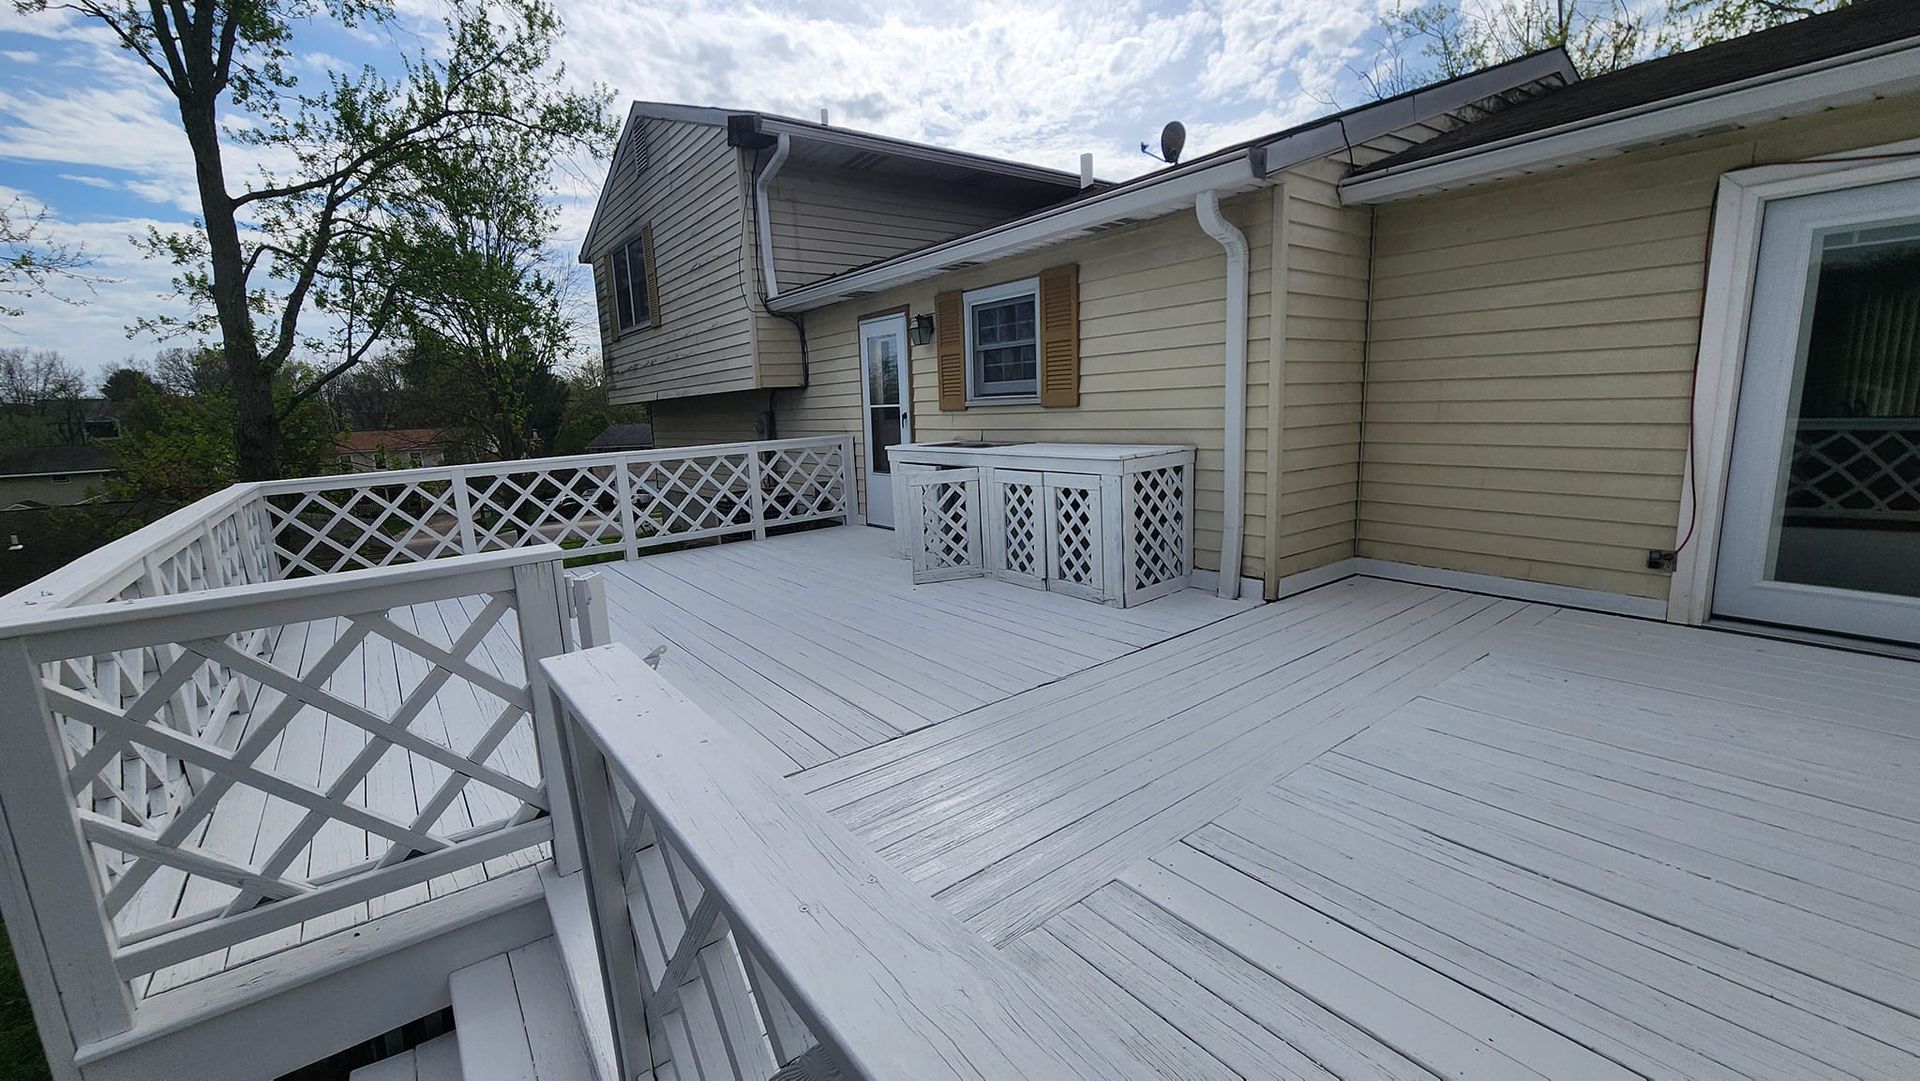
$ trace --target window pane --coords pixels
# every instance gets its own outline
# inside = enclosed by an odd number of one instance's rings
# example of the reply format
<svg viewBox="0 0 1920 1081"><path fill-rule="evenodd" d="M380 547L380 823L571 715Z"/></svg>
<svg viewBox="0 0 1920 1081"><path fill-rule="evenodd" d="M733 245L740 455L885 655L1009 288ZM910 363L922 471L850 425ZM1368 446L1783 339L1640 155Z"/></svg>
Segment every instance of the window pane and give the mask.
<svg viewBox="0 0 1920 1081"><path fill-rule="evenodd" d="M1035 304L1033 297L1022 297L1003 302L981 305L975 308L975 341L977 348L1034 340Z"/></svg>
<svg viewBox="0 0 1920 1081"><path fill-rule="evenodd" d="M973 393L983 396L1033 394L1037 388L1036 302L1032 294L974 306L973 311L973 345L972 368Z"/></svg>
<svg viewBox="0 0 1920 1081"><path fill-rule="evenodd" d="M631 277L626 260L626 248L615 252L611 260L613 269L613 292L616 305L619 329L631 328L636 322L632 305Z"/></svg>
<svg viewBox="0 0 1920 1081"><path fill-rule="evenodd" d="M898 404L871 408L870 419L873 444L872 451L872 473L891 473L886 448L900 443L902 435L900 410Z"/></svg>
<svg viewBox="0 0 1920 1081"><path fill-rule="evenodd" d="M648 323L650 316L646 286L646 272L643 246L638 240L627 245L626 252L630 272L631 308L634 314L634 323L638 325Z"/></svg>

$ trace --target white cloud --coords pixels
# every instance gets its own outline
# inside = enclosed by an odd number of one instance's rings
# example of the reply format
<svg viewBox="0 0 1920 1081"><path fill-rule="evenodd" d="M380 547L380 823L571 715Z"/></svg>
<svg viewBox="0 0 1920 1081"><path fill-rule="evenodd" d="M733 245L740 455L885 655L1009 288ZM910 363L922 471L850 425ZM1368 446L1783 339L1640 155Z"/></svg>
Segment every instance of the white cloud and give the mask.
<svg viewBox="0 0 1920 1081"><path fill-rule="evenodd" d="M559 52L573 84L612 86L619 116L634 98L758 109L810 118L829 107L837 124L1075 171L1081 151L1094 151L1099 176L1124 179L1158 166L1137 151L1171 118L1188 124L1190 157L1360 100L1350 68L1365 65L1382 0L1121 0L1117 3L993 0L963 5L941 0L810 0L778 5L752 0L648 0L622 4L556 0L569 29ZM59 11L22 16L0 3L0 45L35 58L0 76L0 161L58 164L65 183L124 187L129 206L112 221L62 224L116 260L107 274L123 279L85 309L39 309L0 335L51 335L41 343L113 360L154 346L125 343L118 328L154 310L171 268L133 258L124 237L143 228L148 214L182 223L198 212L191 165L172 102L154 77L92 25ZM396 22L330 33L320 48L296 48L302 74L342 70L442 43L439 0L402 0ZM557 174L561 251L571 255L586 228L605 166L574 161ZM228 172L236 187L258 167L243 149L229 151ZM36 192L57 205L58 190Z"/></svg>

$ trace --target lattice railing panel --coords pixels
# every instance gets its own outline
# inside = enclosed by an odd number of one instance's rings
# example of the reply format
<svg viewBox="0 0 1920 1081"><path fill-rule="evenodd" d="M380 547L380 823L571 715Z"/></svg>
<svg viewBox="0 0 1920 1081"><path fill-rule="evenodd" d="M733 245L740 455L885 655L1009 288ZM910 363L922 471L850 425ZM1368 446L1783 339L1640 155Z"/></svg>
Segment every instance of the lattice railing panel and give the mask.
<svg viewBox="0 0 1920 1081"><path fill-rule="evenodd" d="M1884 420L1866 419L1802 420L1796 429L1784 506L1789 514L1803 518L1920 521L1920 418Z"/></svg>
<svg viewBox="0 0 1920 1081"><path fill-rule="evenodd" d="M976 546L977 533L973 516L977 513L978 478L975 471L953 470L935 474L924 480L917 478L914 482L919 494L915 509L919 516L920 549L925 566L915 568L930 571L975 568L982 564ZM964 474L968 476L945 479L948 474Z"/></svg>
<svg viewBox="0 0 1920 1081"><path fill-rule="evenodd" d="M1129 532L1127 576L1129 589L1149 587L1190 574L1190 554L1187 549L1189 496L1187 470L1180 466L1168 466L1131 473L1125 478L1127 511L1125 516Z"/></svg>
<svg viewBox="0 0 1920 1081"><path fill-rule="evenodd" d="M850 502L844 488L845 467L839 443L825 446L774 449L758 452L761 456L762 486L765 493L765 519L769 524L791 521L802 521L840 514Z"/></svg>
<svg viewBox="0 0 1920 1081"><path fill-rule="evenodd" d="M427 606L383 608L287 625L279 649L260 655L237 647L245 631L48 661L42 690L65 741L70 787L79 799L80 827L101 875L106 911L123 949L167 940L154 965L130 962L130 976L193 950L172 940L187 936L222 947L379 898L387 910L427 898L421 866L442 877L539 845L551 834L533 731L531 691L516 649L516 597L507 590ZM242 688L218 731L207 724L213 702L230 687Z"/></svg>
<svg viewBox="0 0 1920 1081"><path fill-rule="evenodd" d="M467 476L468 498L474 525L475 551L499 550L537 543L557 543L570 548L619 543L623 534L617 467L611 464L575 467L538 468Z"/></svg>
<svg viewBox="0 0 1920 1081"><path fill-rule="evenodd" d="M631 491L635 506L637 542L644 546L750 528L755 520L749 451L742 450L635 462L629 466Z"/></svg>
<svg viewBox="0 0 1920 1081"><path fill-rule="evenodd" d="M426 560L466 552L457 498L451 477L402 473L399 480L380 483L379 474L369 474L367 482L272 494L265 500L286 577L329 573Z"/></svg>

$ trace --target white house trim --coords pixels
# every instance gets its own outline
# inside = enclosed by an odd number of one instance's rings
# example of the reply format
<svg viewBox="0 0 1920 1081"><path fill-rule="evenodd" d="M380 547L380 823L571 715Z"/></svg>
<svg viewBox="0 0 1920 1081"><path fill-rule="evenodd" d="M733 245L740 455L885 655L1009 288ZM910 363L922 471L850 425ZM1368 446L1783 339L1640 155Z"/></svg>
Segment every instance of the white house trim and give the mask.
<svg viewBox="0 0 1920 1081"><path fill-rule="evenodd" d="M1701 624L1710 616L1713 574L1717 561L1751 292L1757 265L1765 204L1772 200L1920 177L1920 138L1838 154L1814 162L1761 166L1722 175L1716 199L1695 381L1693 418L1676 532L1677 559L1664 615L1671 622Z"/></svg>
<svg viewBox="0 0 1920 1081"><path fill-rule="evenodd" d="M1536 131L1356 177L1341 185L1342 198L1349 204L1386 202L1601 157L1670 139L1724 128L1808 114L1889 95L1920 90L1920 39L1907 39L1844 55Z"/></svg>
<svg viewBox="0 0 1920 1081"><path fill-rule="evenodd" d="M1660 619L1667 606L1657 598L1638 597L1614 592L1361 557L1351 560L1352 572L1359 575L1490 595L1537 603L1590 610L1649 619Z"/></svg>

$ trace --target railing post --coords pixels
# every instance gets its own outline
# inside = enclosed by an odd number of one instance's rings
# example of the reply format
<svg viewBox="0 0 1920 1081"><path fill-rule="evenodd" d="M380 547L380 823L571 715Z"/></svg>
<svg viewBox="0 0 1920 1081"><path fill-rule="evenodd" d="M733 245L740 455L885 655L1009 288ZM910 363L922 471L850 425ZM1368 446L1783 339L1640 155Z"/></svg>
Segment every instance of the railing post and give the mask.
<svg viewBox="0 0 1920 1081"><path fill-rule="evenodd" d="M632 463L629 457L623 454L615 459L616 485L620 507L620 520L625 559L634 559L638 557L638 519L633 492Z"/></svg>
<svg viewBox="0 0 1920 1081"><path fill-rule="evenodd" d="M608 610L606 604L604 580L595 572L567 575L578 636L578 646L583 649L610 644L612 640Z"/></svg>
<svg viewBox="0 0 1920 1081"><path fill-rule="evenodd" d="M477 554L477 534L471 504L466 467L457 466L450 469L456 513L461 534L462 554Z"/></svg>
<svg viewBox="0 0 1920 1081"><path fill-rule="evenodd" d="M766 502L764 484L764 467L761 448L756 444L748 447L748 470L749 502L754 539L763 541L766 537Z"/></svg>
<svg viewBox="0 0 1920 1081"><path fill-rule="evenodd" d="M0 906L45 1043L53 1050L52 1069L57 1077L78 1077L72 1062L74 1048L132 1028L133 998L113 959L114 940L106 920L97 870L74 813L74 798L66 783L68 769L59 724L47 705L36 666L21 639L0 640L0 697L19 729L0 761Z"/></svg>
<svg viewBox="0 0 1920 1081"><path fill-rule="evenodd" d="M553 825L553 846L556 869L563 875L580 869L579 839L570 795L555 700L549 691L539 660L568 652L571 647L570 627L563 602L562 562L554 561L516 566L513 573L520 639L532 701L536 747Z"/></svg>
<svg viewBox="0 0 1920 1081"><path fill-rule="evenodd" d="M573 724L558 696L549 688L539 692L559 721L573 818L579 825L581 868L614 1042L616 1070L621 1081L632 1078L653 1065L646 1013L647 989L628 903L622 848L626 833L604 756L587 735ZM634 814L645 813L636 803Z"/></svg>

